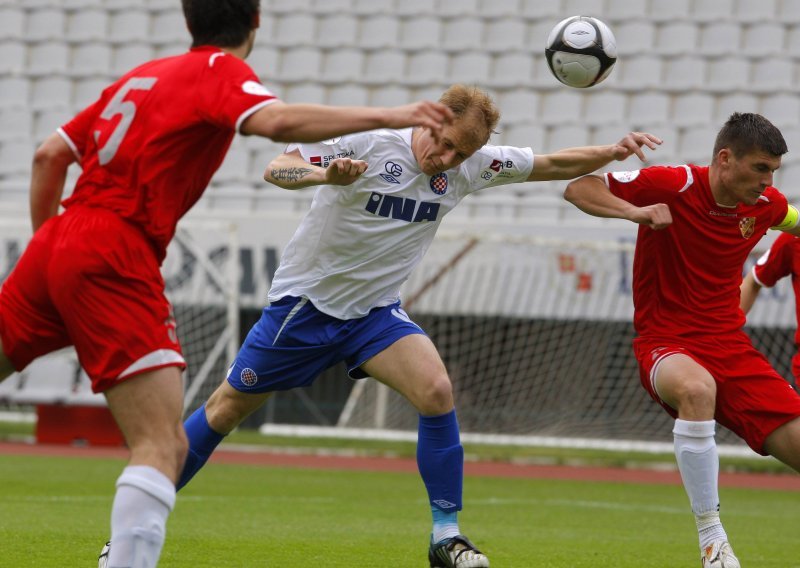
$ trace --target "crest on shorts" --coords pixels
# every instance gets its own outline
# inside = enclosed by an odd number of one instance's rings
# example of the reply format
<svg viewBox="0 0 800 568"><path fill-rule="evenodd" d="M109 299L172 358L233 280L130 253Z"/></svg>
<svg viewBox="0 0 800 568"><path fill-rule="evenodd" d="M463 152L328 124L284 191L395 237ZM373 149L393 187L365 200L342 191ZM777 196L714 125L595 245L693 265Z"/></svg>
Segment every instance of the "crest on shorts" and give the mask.
<svg viewBox="0 0 800 568"><path fill-rule="evenodd" d="M744 217L739 220L739 227L742 237L746 239L753 235L755 225L756 217Z"/></svg>
<svg viewBox="0 0 800 568"><path fill-rule="evenodd" d="M257 375L253 369L249 368L243 368L240 374L240 378L243 384L249 387L253 386L257 383L258 379Z"/></svg>

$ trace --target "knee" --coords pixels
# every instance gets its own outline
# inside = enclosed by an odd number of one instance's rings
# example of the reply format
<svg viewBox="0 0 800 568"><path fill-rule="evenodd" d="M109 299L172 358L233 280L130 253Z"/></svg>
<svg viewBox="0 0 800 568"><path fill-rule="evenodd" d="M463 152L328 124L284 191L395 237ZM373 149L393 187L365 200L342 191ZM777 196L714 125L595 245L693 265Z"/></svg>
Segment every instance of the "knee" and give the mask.
<svg viewBox="0 0 800 568"><path fill-rule="evenodd" d="M417 406L417 410L424 415L437 415L449 412L454 406L452 386L451 381L445 372L437 375L427 382L419 399Z"/></svg>
<svg viewBox="0 0 800 568"><path fill-rule="evenodd" d="M716 385L712 379L707 380L696 380L683 382L676 390L679 414L687 414L687 418L694 419L713 418L716 400Z"/></svg>

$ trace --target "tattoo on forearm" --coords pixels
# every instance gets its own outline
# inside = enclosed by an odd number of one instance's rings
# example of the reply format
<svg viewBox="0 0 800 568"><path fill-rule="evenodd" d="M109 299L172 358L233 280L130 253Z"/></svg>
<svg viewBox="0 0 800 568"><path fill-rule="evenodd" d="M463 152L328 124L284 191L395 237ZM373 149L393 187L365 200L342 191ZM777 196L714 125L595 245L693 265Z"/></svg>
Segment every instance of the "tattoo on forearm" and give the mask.
<svg viewBox="0 0 800 568"><path fill-rule="evenodd" d="M270 172L270 177L278 181L291 182L299 181L313 171L309 168L290 167L288 168L273 168Z"/></svg>

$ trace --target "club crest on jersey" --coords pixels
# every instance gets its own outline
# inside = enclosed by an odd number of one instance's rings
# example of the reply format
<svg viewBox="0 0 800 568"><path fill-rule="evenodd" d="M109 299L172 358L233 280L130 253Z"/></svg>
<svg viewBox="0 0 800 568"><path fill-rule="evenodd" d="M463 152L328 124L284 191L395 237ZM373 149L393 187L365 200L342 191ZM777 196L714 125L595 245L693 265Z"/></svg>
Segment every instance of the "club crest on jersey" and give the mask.
<svg viewBox="0 0 800 568"><path fill-rule="evenodd" d="M756 218L754 217L744 217L739 220L739 228L743 238L747 239L753 235L754 231Z"/></svg>
<svg viewBox="0 0 800 568"><path fill-rule="evenodd" d="M430 180L430 188L435 194L439 195L443 195L446 193L448 186L448 179L446 173L442 172L431 177Z"/></svg>

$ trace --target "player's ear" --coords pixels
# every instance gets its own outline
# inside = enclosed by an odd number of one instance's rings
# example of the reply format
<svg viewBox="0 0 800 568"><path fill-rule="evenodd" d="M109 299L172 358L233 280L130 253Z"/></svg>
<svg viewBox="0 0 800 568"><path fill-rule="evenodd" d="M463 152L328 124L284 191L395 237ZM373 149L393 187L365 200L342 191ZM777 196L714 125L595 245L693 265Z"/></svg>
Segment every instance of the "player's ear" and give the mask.
<svg viewBox="0 0 800 568"><path fill-rule="evenodd" d="M251 29L258 29L260 26L260 12L258 11L254 14L252 22Z"/></svg>

